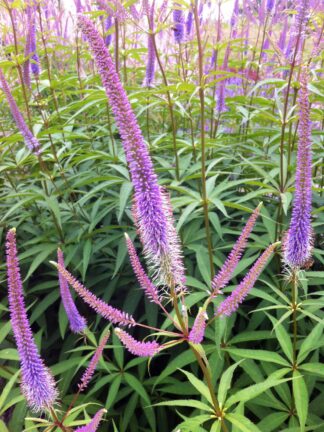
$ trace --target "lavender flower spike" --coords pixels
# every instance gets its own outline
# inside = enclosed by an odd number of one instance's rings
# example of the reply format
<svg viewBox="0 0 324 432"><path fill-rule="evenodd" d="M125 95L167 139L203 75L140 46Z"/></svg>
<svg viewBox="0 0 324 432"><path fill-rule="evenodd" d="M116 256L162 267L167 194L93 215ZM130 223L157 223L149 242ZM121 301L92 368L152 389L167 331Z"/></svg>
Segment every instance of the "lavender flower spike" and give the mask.
<svg viewBox="0 0 324 432"><path fill-rule="evenodd" d="M86 370L81 378L81 380L79 386L79 392L80 392L84 391L91 379L94 373L103 351L110 335L110 334L109 330L104 336L96 349L94 354Z"/></svg>
<svg viewBox="0 0 324 432"><path fill-rule="evenodd" d="M125 331L119 328L115 328L115 332L118 337L124 345L130 352L136 356L145 357L151 357L155 355L160 349L160 345L155 341L145 342L141 342L136 340L130 335Z"/></svg>
<svg viewBox="0 0 324 432"><path fill-rule="evenodd" d="M109 305L97 297L92 293L88 290L78 281L61 265L59 263L51 262L58 270L59 272L73 289L74 289L87 304L99 314L105 318L113 323L128 326L136 325L132 316Z"/></svg>
<svg viewBox="0 0 324 432"><path fill-rule="evenodd" d="M141 287L144 291L148 298L153 302L160 305L160 300L158 290L156 286L151 282L144 270L141 264L137 255L136 250L131 240L127 234L125 234L126 242L127 247L132 267L138 281Z"/></svg>
<svg viewBox="0 0 324 432"><path fill-rule="evenodd" d="M79 14L78 23L91 48L109 100L118 125L124 148L135 193L134 198L136 210L137 224L143 246L146 259L150 267L155 273L155 278L161 284L177 286L183 284L183 269L175 268L173 263L179 263L179 257L173 255L177 252L170 243L170 238L174 236L174 232L170 228L170 223L163 207L165 200L158 182L148 150L135 116L116 70L109 52L106 48L103 40L89 19Z"/></svg>
<svg viewBox="0 0 324 432"><path fill-rule="evenodd" d="M96 432L99 425L101 421L102 417L107 411L108 410L102 409L98 411L93 418L87 425L80 427L75 430L75 432Z"/></svg>
<svg viewBox="0 0 324 432"><path fill-rule="evenodd" d="M261 209L263 203L260 203L258 207L254 210L247 222L241 234L227 258L225 262L220 270L215 276L211 283L212 291L212 297L218 294L220 289L225 287L228 283L232 276L232 275L240 260L243 252L246 246L248 238L254 226Z"/></svg>
<svg viewBox="0 0 324 432"><path fill-rule="evenodd" d="M281 243L278 242L271 245L265 250L254 264L248 273L237 287L219 306L217 310L217 315L220 316L224 315L229 316L233 314L238 308L253 287L255 283L273 252L277 246Z"/></svg>
<svg viewBox="0 0 324 432"><path fill-rule="evenodd" d="M80 333L85 329L86 325L86 321L84 317L80 315L75 305L69 289L68 283L64 277L59 272L59 278L60 292L64 308L68 317L69 322L71 331L75 333ZM63 252L58 248L57 255L58 259L58 263L64 268L64 261Z"/></svg>
<svg viewBox="0 0 324 432"><path fill-rule="evenodd" d="M289 230L284 241L284 262L292 268L300 268L306 266L311 259L311 255L313 242L313 233L311 225L312 179L311 135L310 109L307 85L307 71L303 69L300 78L301 86L298 99L299 109L299 122L298 131L299 137L297 155L297 161L295 187L295 193L292 213Z"/></svg>
<svg viewBox="0 0 324 432"><path fill-rule="evenodd" d="M1 69L0 70L0 82L4 93L7 99L11 113L16 123L18 128L22 134L26 144L31 151L38 155L40 154L40 143L32 133L27 126L23 117L19 110L17 105L12 95L8 84L5 78Z"/></svg>
<svg viewBox="0 0 324 432"><path fill-rule="evenodd" d="M202 308L200 308L193 325L188 337L189 341L196 344L200 344L202 341L204 337L206 326L206 321L208 318L206 311Z"/></svg>
<svg viewBox="0 0 324 432"><path fill-rule="evenodd" d="M52 407L57 397L57 392L54 379L49 370L45 365L39 353L33 337L28 319L23 296L23 290L17 253L16 242L16 233L15 229L10 229L7 234L6 253L7 270L9 291L8 294L11 324L16 343L21 365L21 389L24 396L26 397L29 407L35 411L41 411Z"/></svg>

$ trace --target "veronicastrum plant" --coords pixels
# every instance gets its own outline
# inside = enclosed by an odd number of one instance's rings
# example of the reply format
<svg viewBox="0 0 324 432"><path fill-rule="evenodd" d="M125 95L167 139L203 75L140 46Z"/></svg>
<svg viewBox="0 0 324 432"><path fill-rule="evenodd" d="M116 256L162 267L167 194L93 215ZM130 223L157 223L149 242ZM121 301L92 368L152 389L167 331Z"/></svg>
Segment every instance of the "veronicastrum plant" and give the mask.
<svg viewBox="0 0 324 432"><path fill-rule="evenodd" d="M209 222L209 208L206 159L205 113L207 109L205 98L208 88L204 88L203 53L200 24L202 12L191 3L185 27L183 5L175 1L172 12L174 38L181 50L194 20L197 36L197 55L199 67L199 95L197 105L200 116L201 184L200 189L208 251L203 260L197 256L200 271L211 284L208 292L201 292L198 299L193 301L183 256L185 252L175 226L169 192L159 184L146 143L117 71L120 58L113 61L103 39L90 19L82 14L77 17L83 43L88 43L110 104L120 135L133 189L132 217L140 240L147 270L143 267L129 234L124 241L134 274L152 307L156 305L161 314L158 326L111 305L88 289L71 274L64 262L65 244L64 228L53 205L48 207L62 245L57 254L57 262L52 263L57 269L62 302L72 332L86 335L97 346L78 384L77 390L68 403L62 404L55 380L42 359L31 331L22 291L22 283L17 254L15 229L7 230L7 251L8 297L12 328L21 365L21 388L29 407L46 415L29 421L46 430L73 430L74 419L84 408L80 402L100 361L109 381L109 360L101 361L110 333L104 332L99 343L94 341L89 329L93 324L77 310L69 286L99 315L110 322L115 345L120 341L133 356L151 358L148 365L151 372L158 360L173 350L180 353L152 383L152 392L164 380L171 386L176 383L166 380L175 373L183 377L186 391L196 396L154 403L155 410L169 405L183 407L182 421L176 430L269 430L278 427L290 417L290 428L302 428L320 425L315 413L308 419L309 385L302 375L306 372L322 374L321 368L313 358L311 364L303 361L317 348L322 332L321 320L313 312L312 305L298 301L299 286L304 280L304 268L310 265L314 240L311 225L311 189L312 185L310 104L307 83L309 76L306 60L304 68L298 68L301 86L296 99L299 111L296 181L292 215L288 232L282 234L284 271L283 275L291 286L291 296L271 285L272 297L253 288L279 245L276 239L281 238L282 211L278 213L276 238L265 242L263 252L257 257L249 257L250 267L235 288L224 297L224 291L244 261L242 257L261 210L261 203L251 213L233 247L215 275L213 270L214 262ZM266 338L275 336L284 355L272 351L233 348L229 345L259 337L253 326L249 336L238 332L228 345L228 332L243 301L252 292L273 305L260 307L255 313L269 317L275 331L262 333ZM37 159L47 181L43 183L45 196L50 204L50 190L55 191L55 182L42 157L41 146L22 116L3 73L0 74L2 87L13 117L26 143ZM144 1L144 10L148 23L148 58L145 86L150 87L154 78L153 53L161 66L156 43L158 31L153 29L154 6ZM295 46L286 97L288 101L290 81L297 59L301 64L302 58L298 51L304 37L308 7L305 1L297 4ZM142 410L146 413L151 430L155 430L150 399L140 381L126 371L125 380L143 398ZM39 73L34 41L34 9L26 13L31 17L25 52L32 59L30 66L36 81ZM245 412L245 404L254 412L253 399L260 400L260 406L269 404L277 410L257 426ZM298 322L303 316L318 322L309 335L298 341ZM169 87L162 64L162 74L174 139L174 108ZM80 431L96 431L105 411L100 408L87 424L76 429ZM219 88L216 133L221 121L220 115L225 109L222 101L228 82L223 80ZM132 12L118 6L105 12L122 22ZM237 37L238 2L236 2L230 24L232 37ZM221 348L226 353L228 366L217 372ZM134 337L133 332L142 329L150 339L140 340ZM287 105L285 101L281 139L285 136ZM5 397L16 381L18 375L13 375L6 386ZM228 44L222 65L227 68L230 49ZM28 65L25 61L24 82L29 88ZM113 350L123 375L124 371L118 350ZM235 380L239 370L243 370L239 386L235 389ZM268 2L264 29L273 6ZM249 121L242 124L246 134L251 126ZM274 388L281 399L275 404ZM291 318L291 337L286 323ZM262 370L256 366L256 360L262 363ZM209 268L202 265L204 260L209 261ZM191 363L191 371L182 369ZM178 149L173 147L176 162ZM277 309L279 316L269 315ZM187 418L189 406L194 410ZM68 180L62 175L63 185ZM256 71L260 66L261 52ZM165 13L161 7L160 16ZM52 182L54 189L48 189Z"/></svg>

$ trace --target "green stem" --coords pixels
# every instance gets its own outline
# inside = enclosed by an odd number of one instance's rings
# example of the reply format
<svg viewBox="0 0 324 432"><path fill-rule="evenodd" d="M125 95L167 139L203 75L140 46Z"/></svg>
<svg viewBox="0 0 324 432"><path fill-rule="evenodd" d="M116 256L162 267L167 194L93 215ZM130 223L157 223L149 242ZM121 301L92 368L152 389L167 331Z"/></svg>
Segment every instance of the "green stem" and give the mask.
<svg viewBox="0 0 324 432"><path fill-rule="evenodd" d="M168 86L168 81L162 64L160 56L157 49L155 34L156 33L152 32L152 40L155 53L158 64L161 72L164 85L166 88L166 94L167 98L168 106L171 122L172 132L173 148L175 159L176 178L178 182L180 177L179 170L179 160L177 151L176 134L176 127L173 108L173 104L171 98L169 90L167 90Z"/></svg>
<svg viewBox="0 0 324 432"><path fill-rule="evenodd" d="M293 270L291 282L291 296L292 302L291 307L293 312L292 313L292 321L293 343L293 365L294 369L296 367L297 357L297 333L298 329L297 320L297 300L298 282L298 278L297 271Z"/></svg>
<svg viewBox="0 0 324 432"><path fill-rule="evenodd" d="M201 134L201 169L202 191L202 199L204 218L205 230L207 242L210 269L211 279L214 275L213 250L211 235L208 212L208 203L206 184L206 159L205 136L205 105L204 84L203 61L203 50L200 32L199 18L196 3L193 3L192 6L196 29L198 48L198 58L199 80L200 115L201 119L201 124L200 128Z"/></svg>

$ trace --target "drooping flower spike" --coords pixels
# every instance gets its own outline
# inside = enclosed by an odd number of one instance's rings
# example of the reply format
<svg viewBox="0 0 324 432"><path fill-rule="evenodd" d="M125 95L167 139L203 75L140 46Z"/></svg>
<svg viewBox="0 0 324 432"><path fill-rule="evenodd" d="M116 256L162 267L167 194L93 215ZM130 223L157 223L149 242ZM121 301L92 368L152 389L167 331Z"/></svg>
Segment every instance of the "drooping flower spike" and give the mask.
<svg viewBox="0 0 324 432"><path fill-rule="evenodd" d="M1 69L0 70L0 81L2 89L5 95L12 115L15 121L17 126L21 133L27 146L31 151L37 155L39 155L41 151L39 142L29 129L25 122L25 121L12 95L8 84Z"/></svg>
<svg viewBox="0 0 324 432"><path fill-rule="evenodd" d="M158 182L149 153L137 121L119 77L115 70L115 66L102 38L89 19L79 14L78 22L83 34L88 41L114 114L121 136L135 193L134 195L136 220L137 226L143 246L147 262L154 274L155 279L159 284L176 287L183 284L183 266L180 270L179 264L182 255L176 256L177 251L174 246L177 242L177 235L174 229L170 229L170 217L165 212L165 200ZM172 236L172 243L169 242ZM177 264L175 268L173 263Z"/></svg>
<svg viewBox="0 0 324 432"><path fill-rule="evenodd" d="M241 234L220 270L215 276L212 281L211 285L212 289L212 297L218 294L221 288L223 288L227 285L231 278L235 269L237 266L242 256L242 254L246 246L248 238L252 230L259 215L262 204L261 202L258 207L254 210L247 222Z"/></svg>
<svg viewBox="0 0 324 432"><path fill-rule="evenodd" d="M125 331L119 328L115 328L115 333L120 340L123 344L130 352L136 356L145 357L151 357L155 355L161 348L159 344L155 341L145 342L137 341L130 335Z"/></svg>
<svg viewBox="0 0 324 432"><path fill-rule="evenodd" d="M223 315L228 316L232 315L238 308L241 303L242 303L253 287L255 283L268 261L275 249L280 243L280 241L269 246L261 255L241 282L237 287L218 307L216 315L221 316Z"/></svg>
<svg viewBox="0 0 324 432"><path fill-rule="evenodd" d="M284 257L284 261L290 268L301 268L307 265L311 258L313 242L313 232L311 224L312 190L312 170L311 137L310 108L307 84L307 70L303 69L300 78L301 86L298 99L299 113L297 163L295 185L295 193L292 214L289 229L283 243Z"/></svg>
<svg viewBox="0 0 324 432"><path fill-rule="evenodd" d="M16 233L15 229L10 229L7 234L6 253L6 257L8 281L8 295L11 324L16 343L21 365L21 388L22 392L25 397L30 408L35 411L42 411L52 407L58 395L54 379L50 371L45 365L38 351L29 323L23 296L23 290L17 253L16 240Z"/></svg>
<svg viewBox="0 0 324 432"><path fill-rule="evenodd" d="M75 430L75 432L96 432L99 425L102 419L102 417L107 411L106 409L102 409L98 411L93 418L87 425L80 427Z"/></svg>
<svg viewBox="0 0 324 432"><path fill-rule="evenodd" d="M66 312L68 318L71 331L75 333L79 333L83 331L86 327L86 321L84 317L80 315L76 307L74 302L69 288L68 283L59 271L58 275L59 279L60 293L64 308ZM57 255L58 259L58 263L63 267L65 267L64 263L64 259L63 252L58 248Z"/></svg>
<svg viewBox="0 0 324 432"><path fill-rule="evenodd" d="M127 326L131 326L135 325L135 321L132 316L109 305L102 300L97 297L86 288L75 278L66 270L64 266L60 265L59 263L51 262L58 270L59 272L73 289L74 289L87 304L99 314L112 323Z"/></svg>
<svg viewBox="0 0 324 432"><path fill-rule="evenodd" d="M94 373L101 356L110 335L110 334L109 330L104 336L96 349L94 354L87 368L81 378L79 386L79 391L81 392L85 390L89 383Z"/></svg>

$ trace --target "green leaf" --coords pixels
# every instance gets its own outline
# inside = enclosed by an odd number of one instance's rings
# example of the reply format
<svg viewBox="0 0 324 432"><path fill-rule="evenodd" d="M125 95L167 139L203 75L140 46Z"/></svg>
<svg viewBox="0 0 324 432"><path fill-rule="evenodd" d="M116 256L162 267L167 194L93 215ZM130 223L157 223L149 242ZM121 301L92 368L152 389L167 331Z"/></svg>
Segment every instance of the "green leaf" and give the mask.
<svg viewBox="0 0 324 432"><path fill-rule="evenodd" d="M303 376L301 375L299 371L295 370L293 373L293 391L294 401L296 409L300 424L301 432L304 432L308 414L308 407L309 399L307 387L304 380Z"/></svg>
<svg viewBox="0 0 324 432"><path fill-rule="evenodd" d="M226 351L233 355L238 356L245 358L247 358L279 364L283 366L289 366L289 363L281 356L277 353L263 350L251 350L247 349L229 348L224 348L224 351Z"/></svg>
<svg viewBox="0 0 324 432"><path fill-rule="evenodd" d="M261 420L258 424L258 428L259 427L261 431L270 432L279 430L278 428L283 425L287 418L288 418L289 414L284 412L276 412L278 413L273 413L268 415Z"/></svg>
<svg viewBox="0 0 324 432"><path fill-rule="evenodd" d="M3 420L0 419L0 432L9 432L8 428L7 427L3 421Z"/></svg>
<svg viewBox="0 0 324 432"><path fill-rule="evenodd" d="M202 246L196 249L196 255L197 265L200 272L207 286L210 286L211 280L211 276L209 262L207 249Z"/></svg>
<svg viewBox="0 0 324 432"><path fill-rule="evenodd" d="M227 394L227 393L230 388L233 375L234 372L237 367L243 360L241 360L228 368L222 375L220 380L218 392L218 401L220 405L220 406L224 406L225 401Z"/></svg>
<svg viewBox="0 0 324 432"><path fill-rule="evenodd" d="M200 380L193 375L193 374L182 369L180 369L187 377L190 382L203 397L212 405L213 405L213 403L208 387Z"/></svg>
<svg viewBox="0 0 324 432"><path fill-rule="evenodd" d="M133 186L131 182L124 182L121 187L120 192L119 204L118 221L120 223L127 204L131 193L133 189Z"/></svg>
<svg viewBox="0 0 324 432"><path fill-rule="evenodd" d="M160 402L161 403L154 404L154 406L178 406L189 407L197 409L204 411L213 412L213 408L202 402L197 400L189 399L176 399L176 400Z"/></svg>
<svg viewBox="0 0 324 432"><path fill-rule="evenodd" d="M1 410L5 403L11 390L15 383L20 373L20 370L18 370L11 378L2 390L1 394L0 395L0 414L2 414Z"/></svg>
<svg viewBox="0 0 324 432"><path fill-rule="evenodd" d="M160 374L155 380L153 387L154 388L162 381L178 369L183 367L195 361L194 353L190 350L191 351L187 351L183 352L176 357L172 360L170 362L167 366Z"/></svg>
<svg viewBox="0 0 324 432"><path fill-rule="evenodd" d="M324 378L324 365L323 363L319 363L316 362L312 363L306 363L299 366L299 369L307 372L318 377Z"/></svg>
<svg viewBox="0 0 324 432"><path fill-rule="evenodd" d="M277 386L284 382L288 381L290 379L278 379L274 373L275 376L270 376L263 382L252 385L244 389L237 392L227 400L226 405L227 408L231 407L234 404L240 402L246 402L256 397L272 387Z"/></svg>
<svg viewBox="0 0 324 432"><path fill-rule="evenodd" d="M122 378L122 377L120 374L116 376L116 377L112 382L109 388L108 396L106 402L106 408L110 410L112 407L118 393L120 386Z"/></svg>
<svg viewBox="0 0 324 432"><path fill-rule="evenodd" d="M225 418L240 430L243 432L261 432L261 430L247 418L244 416L238 413L237 413L226 414Z"/></svg>
<svg viewBox="0 0 324 432"><path fill-rule="evenodd" d="M123 376L128 385L135 390L135 391L140 397L144 399L144 400L148 405L152 405L149 397L143 385L142 384L135 376L128 373L125 373Z"/></svg>
<svg viewBox="0 0 324 432"><path fill-rule="evenodd" d="M317 348L321 337L323 332L323 324L319 323L312 329L312 330L304 340L300 347L297 359L298 364L302 362L312 350Z"/></svg>
<svg viewBox="0 0 324 432"><path fill-rule="evenodd" d="M293 362L293 348L290 336L289 335L283 326L277 319L272 316L268 314L266 314L272 322L277 338L278 341L282 349L286 356L290 361L292 364Z"/></svg>

